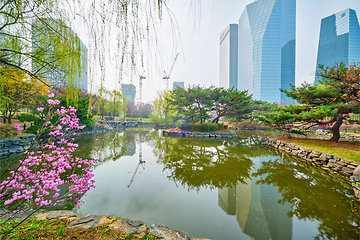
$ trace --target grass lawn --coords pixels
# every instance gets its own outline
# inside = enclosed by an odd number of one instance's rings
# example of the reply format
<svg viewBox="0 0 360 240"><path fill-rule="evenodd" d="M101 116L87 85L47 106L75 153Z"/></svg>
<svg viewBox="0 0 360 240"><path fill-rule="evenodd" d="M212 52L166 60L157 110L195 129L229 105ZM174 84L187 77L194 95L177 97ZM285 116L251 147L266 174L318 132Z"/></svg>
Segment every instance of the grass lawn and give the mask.
<svg viewBox="0 0 360 240"><path fill-rule="evenodd" d="M292 139L286 138L276 138L283 141L286 141L299 145L312 149L320 151L347 159L354 160L360 162L360 143L345 142L341 142L335 143L330 141L324 140L312 139L290 138Z"/></svg>

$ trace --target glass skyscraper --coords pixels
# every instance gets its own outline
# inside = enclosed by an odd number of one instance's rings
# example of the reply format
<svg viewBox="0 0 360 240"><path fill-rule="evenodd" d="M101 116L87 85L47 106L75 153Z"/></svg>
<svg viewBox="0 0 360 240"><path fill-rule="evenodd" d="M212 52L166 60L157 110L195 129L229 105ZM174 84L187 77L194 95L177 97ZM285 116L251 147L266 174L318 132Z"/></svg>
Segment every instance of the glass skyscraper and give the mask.
<svg viewBox="0 0 360 240"><path fill-rule="evenodd" d="M66 88L70 86L71 78L73 78L73 87L77 87L82 91L86 93L88 92L88 49L75 32L59 19L41 18L32 21L32 51L36 56L41 54L42 58L36 58L32 59L32 71L35 72L53 87L59 87ZM55 45L53 39L61 37L64 46L70 45L80 53L77 59L76 54L71 55L70 50L64 47L62 52L56 44L61 45L57 42ZM61 63L61 58L66 59L66 67L64 62ZM57 37L54 33L55 31L59 33ZM69 54L69 56L65 56L65 54Z"/></svg>
<svg viewBox="0 0 360 240"><path fill-rule="evenodd" d="M127 100L129 102L133 102L135 101L136 91L136 87L132 84L122 84L122 93Z"/></svg>
<svg viewBox="0 0 360 240"><path fill-rule="evenodd" d="M280 92L279 88L290 89L290 84L295 84L295 48L296 26L296 0L258 0L246 6L239 20L238 29L238 90L248 90L251 95L256 99L272 102L277 102L292 103L292 99L285 96L285 94Z"/></svg>
<svg viewBox="0 0 360 240"><path fill-rule="evenodd" d="M221 32L220 37L220 86L226 88L230 88L234 87L237 88L238 76L238 24L230 24Z"/></svg>
<svg viewBox="0 0 360 240"><path fill-rule="evenodd" d="M342 62L347 65L360 62L360 31L358 19L354 10L350 9L347 9L322 19L321 24L316 70L318 72L318 68L319 64L323 64L326 67L331 67ZM321 78L317 75L315 78L315 84Z"/></svg>

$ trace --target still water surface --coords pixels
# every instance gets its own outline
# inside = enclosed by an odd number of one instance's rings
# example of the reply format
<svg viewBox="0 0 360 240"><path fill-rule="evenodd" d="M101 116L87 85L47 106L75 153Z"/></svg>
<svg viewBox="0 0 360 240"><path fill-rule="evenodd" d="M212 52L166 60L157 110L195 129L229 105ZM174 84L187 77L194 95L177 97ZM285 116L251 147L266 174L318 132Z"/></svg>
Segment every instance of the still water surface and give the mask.
<svg viewBox="0 0 360 240"><path fill-rule="evenodd" d="M136 220L141 220L150 225L152 221L164 224L172 228L188 232L191 237L220 239L359 239L359 207L347 178L329 172L300 159L287 156L260 144L260 139L241 133L242 138L234 140L218 140L188 139L162 136L160 131L146 131L126 130L117 132L84 136L79 141L78 155L84 158L100 159L94 169L96 188L91 190L82 198L85 202L77 214L106 214L120 216Z"/></svg>
<svg viewBox="0 0 360 240"><path fill-rule="evenodd" d="M78 141L79 145L76 155L83 158L99 159L94 169L96 188L89 191L82 198L85 202L77 212L79 214L113 215L143 221L150 227L152 221L167 225L172 228L188 232L191 237L215 239L295 239L359 239L359 207L348 179L340 175L331 173L298 158L287 156L261 144L261 139L244 132L239 132L240 138L231 140L188 139L162 136L159 130L125 130L121 131L82 136Z"/></svg>

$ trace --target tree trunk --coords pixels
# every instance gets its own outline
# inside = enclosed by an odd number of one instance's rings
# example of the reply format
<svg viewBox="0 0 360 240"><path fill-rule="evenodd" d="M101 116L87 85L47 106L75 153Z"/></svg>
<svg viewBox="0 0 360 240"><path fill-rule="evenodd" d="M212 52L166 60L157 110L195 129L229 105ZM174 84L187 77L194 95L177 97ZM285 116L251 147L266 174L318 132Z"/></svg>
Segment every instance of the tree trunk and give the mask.
<svg viewBox="0 0 360 240"><path fill-rule="evenodd" d="M11 117L13 116L9 115L8 118L8 123L11 124Z"/></svg>
<svg viewBox="0 0 360 240"><path fill-rule="evenodd" d="M335 123L331 129L333 135L330 140L330 141L334 141L336 143L339 141L340 137L340 130L339 130L343 122L343 118L342 116L338 116Z"/></svg>
<svg viewBox="0 0 360 240"><path fill-rule="evenodd" d="M6 124L6 118L7 117L3 116L3 123Z"/></svg>
<svg viewBox="0 0 360 240"><path fill-rule="evenodd" d="M217 117L212 120L212 123L218 123L219 121L220 115L217 116Z"/></svg>

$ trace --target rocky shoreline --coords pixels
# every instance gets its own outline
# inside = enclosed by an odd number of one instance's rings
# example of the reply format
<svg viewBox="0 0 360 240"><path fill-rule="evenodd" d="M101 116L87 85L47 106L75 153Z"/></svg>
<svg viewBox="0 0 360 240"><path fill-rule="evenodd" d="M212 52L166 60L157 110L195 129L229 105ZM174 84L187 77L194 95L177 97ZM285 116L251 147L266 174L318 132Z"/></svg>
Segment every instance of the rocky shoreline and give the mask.
<svg viewBox="0 0 360 240"><path fill-rule="evenodd" d="M279 140L270 138L265 138L265 144L272 147L276 148L280 151L288 153L294 156L297 156L312 163L320 166L325 169L339 173L349 177L356 197L360 202L360 164L359 162L343 158L308 148L284 141Z"/></svg>
<svg viewBox="0 0 360 240"><path fill-rule="evenodd" d="M214 139L231 138L237 138L237 134L235 133L204 133L186 132L167 131L162 131L163 135L176 136L180 137L197 138L210 138Z"/></svg>
<svg viewBox="0 0 360 240"><path fill-rule="evenodd" d="M191 239L188 233L170 228L162 224L157 223L153 221L150 227L146 226L142 221L135 220L131 220L126 218L118 218L114 216L110 215L93 215L87 214L80 216L71 211L67 210L58 210L56 211L52 211L40 213L36 214L35 217L40 220L44 220L65 219L69 221L68 228L80 228L84 230L94 228L101 225L108 224L110 228L116 229L122 231L128 235L132 234L136 235L141 238L146 235L151 235L156 237L161 240L189 240ZM5 221L11 218L15 218L22 220L26 218L32 212L27 212L21 213L13 217L12 214L2 209L1 208L0 215L0 220Z"/></svg>

